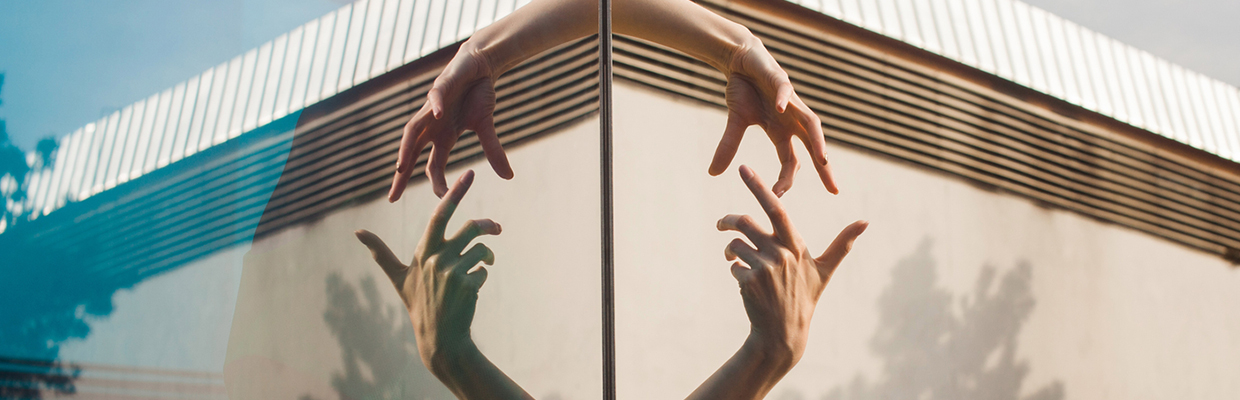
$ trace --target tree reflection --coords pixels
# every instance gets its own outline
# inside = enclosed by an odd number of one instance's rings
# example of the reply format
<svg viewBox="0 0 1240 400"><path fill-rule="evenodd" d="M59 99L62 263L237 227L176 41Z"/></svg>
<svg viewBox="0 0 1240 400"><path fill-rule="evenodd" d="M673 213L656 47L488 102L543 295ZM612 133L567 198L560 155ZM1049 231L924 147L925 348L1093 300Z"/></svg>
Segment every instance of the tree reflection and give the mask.
<svg viewBox="0 0 1240 400"><path fill-rule="evenodd" d="M98 283L75 273L85 258L77 256L89 251L73 251L66 249L52 249L26 245L9 236L0 236L0 252L6 265L0 273L0 304L5 305L0 312L0 355L16 358L0 358L0 398L39 399L46 390L60 394L75 393L74 382L81 371L79 367L58 362L60 345L67 340L84 338L91 332L85 317L109 315L112 311L111 290L100 290ZM67 291L77 296L63 296Z"/></svg>
<svg viewBox="0 0 1240 400"><path fill-rule="evenodd" d="M1035 306L1031 288L1032 267L1024 261L1000 276L994 267L984 266L970 294L958 296L937 285L936 265L930 255L931 242L925 239L913 255L899 261L892 273L893 281L879 299L879 326L870 347L884 361L881 376L873 381L859 375L849 385L834 390L824 397L828 400L894 399L1008 399L1057 400L1065 398L1062 382L1055 381L1022 398L1021 393L1030 368L1027 361L1017 358L1019 332Z"/></svg>
<svg viewBox="0 0 1240 400"><path fill-rule="evenodd" d="M326 287L328 307L324 312L324 320L338 341L342 354L343 370L333 373L332 385L341 399L452 398L451 394L424 367L418 355L414 333L403 308L383 303L376 280L369 276L361 279L356 287L348 282L338 272L327 276Z"/></svg>

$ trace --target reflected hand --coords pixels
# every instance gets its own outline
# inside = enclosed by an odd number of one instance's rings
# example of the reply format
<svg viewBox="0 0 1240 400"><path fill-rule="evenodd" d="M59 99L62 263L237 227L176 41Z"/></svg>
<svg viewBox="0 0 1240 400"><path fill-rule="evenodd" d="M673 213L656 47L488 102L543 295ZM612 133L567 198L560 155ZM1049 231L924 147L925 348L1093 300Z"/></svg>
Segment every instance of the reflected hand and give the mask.
<svg viewBox="0 0 1240 400"><path fill-rule="evenodd" d="M775 146L781 169L778 180L772 190L778 198L792 186L795 173L799 168L799 163L793 150L792 137L799 138L808 150L815 168L827 190L835 195L839 192L828 164L825 141L819 118L795 93L787 74L778 64L756 37L741 45L734 54L729 66L730 71L724 71L728 78L725 94L729 113L726 127L709 170L710 174L717 176L726 170L734 157L747 127L753 125L760 125Z"/></svg>
<svg viewBox="0 0 1240 400"><path fill-rule="evenodd" d="M868 226L867 222L857 221L842 230L821 256L816 258L812 256L791 222L782 204L772 191L766 188L754 171L746 166L740 166L740 176L760 203L770 219L775 233L768 233L748 215L729 215L719 220L717 227L720 231L732 230L744 234L757 249L737 237L725 248L725 256L730 261L735 261L730 270L739 283L744 306L751 324L750 340L761 344L774 354L791 356L787 369L798 361L804 349L812 316L818 300L833 273L850 250L854 241Z"/></svg>
<svg viewBox="0 0 1240 400"><path fill-rule="evenodd" d="M493 265L494 255L488 247L479 243L465 251L465 247L480 235L499 235L502 227L489 219L469 220L453 238L444 238L445 227L463 196L472 184L474 173L468 170L447 193L437 207L409 265L403 264L384 242L371 232L360 230L355 234L371 251L374 258L394 284L406 306L415 331L419 352L425 364L435 372L444 357L452 357L472 345L470 330L476 307L479 289L487 279L487 269L477 264Z"/></svg>
<svg viewBox="0 0 1240 400"><path fill-rule="evenodd" d="M497 174L504 179L512 179L513 172L495 131L493 117L496 101L494 85L496 75L487 60L467 41L436 79L423 106L405 125L399 152L396 171L388 200L394 202L400 198L421 152L428 145L433 146L426 166L426 173L437 196L442 197L448 190L444 176L444 172L451 150L464 130L474 130L486 156Z"/></svg>

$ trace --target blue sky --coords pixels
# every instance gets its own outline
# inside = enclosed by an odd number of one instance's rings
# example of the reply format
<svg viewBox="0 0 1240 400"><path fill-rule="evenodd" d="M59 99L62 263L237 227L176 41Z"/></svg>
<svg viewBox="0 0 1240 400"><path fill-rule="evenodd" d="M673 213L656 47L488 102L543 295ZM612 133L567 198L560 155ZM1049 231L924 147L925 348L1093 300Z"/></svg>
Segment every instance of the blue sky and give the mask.
<svg viewBox="0 0 1240 400"><path fill-rule="evenodd" d="M29 150L39 138L50 135L61 136L112 111L163 90L346 3L348 0L37 0L0 0L0 72L6 73L0 116L7 121L14 143ZM1240 47L1234 40L1240 37L1240 0L1024 0L1033 5L1207 75L1240 86Z"/></svg>
<svg viewBox="0 0 1240 400"><path fill-rule="evenodd" d="M13 141L23 149L31 149L40 137L64 135L117 109L165 89L342 5L343 0L221 0L199 1L175 0L0 0L0 71L7 75L0 96L0 118L7 120L7 127Z"/></svg>

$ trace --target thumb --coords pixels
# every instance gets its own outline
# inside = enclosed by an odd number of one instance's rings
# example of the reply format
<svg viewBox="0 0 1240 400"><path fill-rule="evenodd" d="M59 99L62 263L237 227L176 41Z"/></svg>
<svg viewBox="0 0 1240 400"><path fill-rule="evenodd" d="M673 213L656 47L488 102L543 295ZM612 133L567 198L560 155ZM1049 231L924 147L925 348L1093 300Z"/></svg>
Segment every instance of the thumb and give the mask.
<svg viewBox="0 0 1240 400"><path fill-rule="evenodd" d="M375 261L384 271L395 286L400 289L406 276L408 267L401 263L398 258L382 240L376 235L366 230L359 230L355 232L356 237L370 250Z"/></svg>
<svg viewBox="0 0 1240 400"><path fill-rule="evenodd" d="M840 264L844 258L850 251L855 241L867 228L869 224L867 221L856 221L843 229L837 236L820 257L815 260L819 267L821 274L824 278L829 278Z"/></svg>

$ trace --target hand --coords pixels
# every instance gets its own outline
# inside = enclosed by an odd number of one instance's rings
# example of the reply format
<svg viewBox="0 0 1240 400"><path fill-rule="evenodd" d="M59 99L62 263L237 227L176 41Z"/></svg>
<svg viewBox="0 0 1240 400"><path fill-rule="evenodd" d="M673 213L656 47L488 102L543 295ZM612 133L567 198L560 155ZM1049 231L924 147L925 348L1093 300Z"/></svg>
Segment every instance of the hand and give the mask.
<svg viewBox="0 0 1240 400"><path fill-rule="evenodd" d="M774 234L764 231L749 215L728 215L719 220L717 227L720 231L736 231L745 235L756 249L739 238L733 240L725 249L725 257L734 263L730 270L740 285L742 298L751 326L750 340L791 357L788 369L798 361L804 349L812 316L818 300L833 273L850 250L854 241L869 225L864 221L857 221L845 228L818 258L813 257L792 224L778 198L748 166L740 166L740 175L769 217L774 230Z"/></svg>
<svg viewBox="0 0 1240 400"><path fill-rule="evenodd" d="M394 202L400 198L421 152L428 144L432 146L430 157L426 165L426 173L437 196L442 197L448 190L444 176L444 172L451 150L463 131L467 129L475 131L486 156L497 174L504 179L512 179L513 172L495 131L493 117L496 100L494 83L497 76L486 59L470 42L466 42L436 79L423 106L404 127L394 180L389 195L389 201Z"/></svg>
<svg viewBox="0 0 1240 400"><path fill-rule="evenodd" d="M488 247L479 243L462 253L466 246L480 235L498 235L501 231L500 225L488 219L469 220L453 238L444 239L445 227L463 196L472 184L474 175L472 171L466 171L438 205L409 265L404 265L380 238L364 229L356 232L358 239L370 249L375 260L393 282L405 304L414 327L420 355L427 367L439 376L438 368L444 361L471 347L470 327L475 313L478 291L487 278L487 269L477 264L493 265L494 255Z"/></svg>
<svg viewBox="0 0 1240 400"><path fill-rule="evenodd" d="M792 185L794 176L800 167L792 147L792 137L798 137L808 150L816 170L827 190L838 195L838 189L829 167L826 154L825 141L819 118L795 93L787 75L756 37L741 45L734 54L727 71L728 82L725 93L729 114L723 137L720 142L709 170L710 174L716 176L725 171L733 159L748 126L759 125L775 146L777 155L781 163L781 169L778 180L771 190L780 198Z"/></svg>

